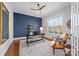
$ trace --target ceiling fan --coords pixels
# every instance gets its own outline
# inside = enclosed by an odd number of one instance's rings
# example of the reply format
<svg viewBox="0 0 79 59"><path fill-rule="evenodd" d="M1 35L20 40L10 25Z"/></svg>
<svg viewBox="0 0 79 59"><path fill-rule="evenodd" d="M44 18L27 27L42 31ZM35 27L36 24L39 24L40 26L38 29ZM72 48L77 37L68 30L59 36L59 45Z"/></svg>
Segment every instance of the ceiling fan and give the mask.
<svg viewBox="0 0 79 59"><path fill-rule="evenodd" d="M37 5L38 8L37 9L31 8L31 10L34 10L38 12L39 13L41 13L41 11L45 6L46 8L46 5L40 6L39 2Z"/></svg>

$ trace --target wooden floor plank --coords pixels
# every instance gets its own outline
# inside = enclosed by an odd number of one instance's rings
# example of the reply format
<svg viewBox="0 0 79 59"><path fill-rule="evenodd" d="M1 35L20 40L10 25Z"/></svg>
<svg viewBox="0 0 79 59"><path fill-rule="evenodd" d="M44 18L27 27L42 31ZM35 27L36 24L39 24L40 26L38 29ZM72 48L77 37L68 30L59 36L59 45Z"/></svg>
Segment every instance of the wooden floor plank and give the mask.
<svg viewBox="0 0 79 59"><path fill-rule="evenodd" d="M6 56L19 56L19 48L20 44L19 46L20 40L14 40L13 42L7 51L5 55Z"/></svg>

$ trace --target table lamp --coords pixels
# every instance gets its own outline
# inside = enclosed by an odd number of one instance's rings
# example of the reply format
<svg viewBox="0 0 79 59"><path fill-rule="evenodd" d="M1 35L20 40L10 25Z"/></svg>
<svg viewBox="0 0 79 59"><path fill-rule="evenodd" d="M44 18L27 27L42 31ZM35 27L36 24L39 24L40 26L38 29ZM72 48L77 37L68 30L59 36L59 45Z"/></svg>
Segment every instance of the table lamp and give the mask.
<svg viewBox="0 0 79 59"><path fill-rule="evenodd" d="M43 27L40 27L40 32L43 33Z"/></svg>

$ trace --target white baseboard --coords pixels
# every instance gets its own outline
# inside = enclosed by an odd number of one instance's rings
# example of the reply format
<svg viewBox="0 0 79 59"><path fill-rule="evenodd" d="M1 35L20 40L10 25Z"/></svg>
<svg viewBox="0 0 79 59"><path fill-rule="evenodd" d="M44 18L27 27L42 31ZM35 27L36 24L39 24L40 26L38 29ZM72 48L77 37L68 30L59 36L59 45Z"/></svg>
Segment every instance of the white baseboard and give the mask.
<svg viewBox="0 0 79 59"><path fill-rule="evenodd" d="M13 39L8 39L7 41L3 43L0 47L0 56L4 56L10 46L13 41Z"/></svg>
<svg viewBox="0 0 79 59"><path fill-rule="evenodd" d="M12 39L15 40L26 39L26 37L19 37L17 38Z"/></svg>

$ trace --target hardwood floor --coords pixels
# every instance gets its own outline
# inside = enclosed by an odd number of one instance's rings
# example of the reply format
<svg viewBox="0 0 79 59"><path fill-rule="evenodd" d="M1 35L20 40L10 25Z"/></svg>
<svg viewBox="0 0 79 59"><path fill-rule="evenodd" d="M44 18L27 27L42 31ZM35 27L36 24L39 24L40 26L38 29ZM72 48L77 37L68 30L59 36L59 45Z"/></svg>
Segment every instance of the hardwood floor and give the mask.
<svg viewBox="0 0 79 59"><path fill-rule="evenodd" d="M18 44L20 44L20 40L14 40L13 42L7 51L5 55L6 56L19 56L19 49L20 45ZM52 40L46 39L50 41Z"/></svg>
<svg viewBox="0 0 79 59"><path fill-rule="evenodd" d="M19 48L20 44L19 46L20 40L14 40L13 42L6 53L5 56L19 56Z"/></svg>

